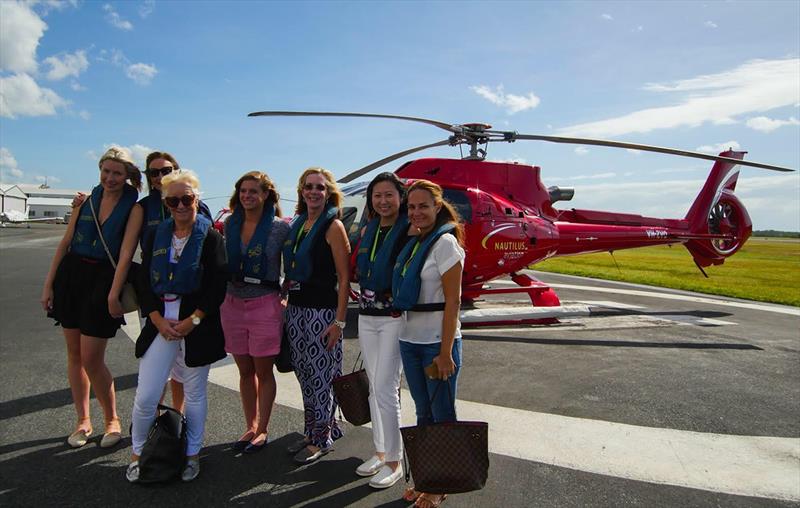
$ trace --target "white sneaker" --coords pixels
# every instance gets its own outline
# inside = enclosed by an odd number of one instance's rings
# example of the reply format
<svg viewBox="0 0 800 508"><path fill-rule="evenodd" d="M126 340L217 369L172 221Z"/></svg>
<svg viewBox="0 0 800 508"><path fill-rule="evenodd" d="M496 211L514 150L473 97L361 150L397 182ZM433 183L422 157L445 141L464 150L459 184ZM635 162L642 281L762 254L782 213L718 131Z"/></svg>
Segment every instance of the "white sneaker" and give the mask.
<svg viewBox="0 0 800 508"><path fill-rule="evenodd" d="M374 476L383 466L385 463L376 456L374 456L369 459L363 463L356 469L356 473L360 476L365 477Z"/></svg>
<svg viewBox="0 0 800 508"><path fill-rule="evenodd" d="M126 471L126 478L130 483L134 483L138 482L139 478L139 468L138 461L132 461L129 465Z"/></svg>
<svg viewBox="0 0 800 508"><path fill-rule="evenodd" d="M199 474L200 469L199 462L199 458L195 458L193 459L188 459L185 467L183 471L181 476L181 480L185 482L189 482L195 479Z"/></svg>
<svg viewBox="0 0 800 508"><path fill-rule="evenodd" d="M403 477L403 470L402 465L398 465L397 469L394 472L390 466L384 465L374 477L370 480L369 485L374 488L379 489L385 489L391 487Z"/></svg>

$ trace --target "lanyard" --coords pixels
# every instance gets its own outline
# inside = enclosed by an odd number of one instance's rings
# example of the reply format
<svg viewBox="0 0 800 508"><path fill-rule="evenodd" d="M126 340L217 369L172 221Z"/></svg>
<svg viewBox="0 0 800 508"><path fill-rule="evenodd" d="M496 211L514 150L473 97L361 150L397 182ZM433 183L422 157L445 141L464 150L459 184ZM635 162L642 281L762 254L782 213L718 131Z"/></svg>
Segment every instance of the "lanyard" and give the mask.
<svg viewBox="0 0 800 508"><path fill-rule="evenodd" d="M401 271L402 276L405 276L407 270L417 251L419 247L420 243L417 239L417 243L415 244L413 249L409 258L405 263L402 272Z"/></svg>
<svg viewBox="0 0 800 508"><path fill-rule="evenodd" d="M376 255L378 240L382 233L382 232L379 226L377 231L373 242L372 249L370 255L370 259L369 257L370 262L374 262ZM393 224L386 234L388 238L388 236L391 232L394 226Z"/></svg>
<svg viewBox="0 0 800 508"><path fill-rule="evenodd" d="M304 237L304 229L302 226L298 231L297 235L296 240L293 247L293 253L297 254L296 253L299 245L304 238L301 239L301 237Z"/></svg>

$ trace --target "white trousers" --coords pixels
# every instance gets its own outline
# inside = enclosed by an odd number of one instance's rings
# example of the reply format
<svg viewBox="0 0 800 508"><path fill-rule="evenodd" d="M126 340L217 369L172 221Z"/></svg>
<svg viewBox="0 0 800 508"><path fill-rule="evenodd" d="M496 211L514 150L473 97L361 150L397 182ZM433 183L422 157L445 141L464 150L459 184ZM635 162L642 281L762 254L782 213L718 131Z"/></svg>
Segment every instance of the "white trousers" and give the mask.
<svg viewBox="0 0 800 508"><path fill-rule="evenodd" d="M402 438L399 430L401 417L399 391L402 366L398 338L403 319L388 317L359 315L358 336L366 371L369 379L370 391L369 401L372 419L373 439L376 451L385 453L385 461L399 461L402 457Z"/></svg>
<svg viewBox="0 0 800 508"><path fill-rule="evenodd" d="M165 385L174 366L180 372L184 388L187 425L187 456L197 455L202 447L207 411L207 387L210 365L199 367L186 367L184 357L185 341L167 341L159 333L140 361L137 387L132 414L132 448L134 454L140 455L151 426L156 416L158 403L162 396ZM167 318L173 318L169 308L164 310Z"/></svg>

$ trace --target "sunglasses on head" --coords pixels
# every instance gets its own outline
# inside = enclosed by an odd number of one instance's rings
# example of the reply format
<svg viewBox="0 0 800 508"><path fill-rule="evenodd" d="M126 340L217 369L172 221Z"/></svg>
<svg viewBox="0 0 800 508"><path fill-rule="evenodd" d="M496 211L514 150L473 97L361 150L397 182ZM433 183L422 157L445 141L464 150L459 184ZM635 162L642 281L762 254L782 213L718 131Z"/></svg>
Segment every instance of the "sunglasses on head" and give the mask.
<svg viewBox="0 0 800 508"><path fill-rule="evenodd" d="M174 170L174 166L166 166L159 169L155 168L147 169L147 173L149 177L155 177L159 176L159 173L162 177L170 174Z"/></svg>
<svg viewBox="0 0 800 508"><path fill-rule="evenodd" d="M194 195L184 195L179 197L172 196L166 197L164 201L169 208L177 208L181 202L185 207L189 207L193 204L196 199Z"/></svg>
<svg viewBox="0 0 800 508"><path fill-rule="evenodd" d="M326 190L326 186L322 184L315 184L307 183L303 186L304 190L311 190L324 191Z"/></svg>

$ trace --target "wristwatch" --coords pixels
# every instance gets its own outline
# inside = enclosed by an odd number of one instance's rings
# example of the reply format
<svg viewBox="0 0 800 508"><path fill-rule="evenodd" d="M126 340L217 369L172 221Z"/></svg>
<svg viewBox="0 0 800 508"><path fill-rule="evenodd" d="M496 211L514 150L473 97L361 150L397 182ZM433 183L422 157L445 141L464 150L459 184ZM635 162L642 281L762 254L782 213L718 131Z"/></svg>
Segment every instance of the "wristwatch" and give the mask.
<svg viewBox="0 0 800 508"><path fill-rule="evenodd" d="M344 330L346 326L346 321L334 320L333 324L339 328L343 331Z"/></svg>
<svg viewBox="0 0 800 508"><path fill-rule="evenodd" d="M193 312L190 316L191 321L194 326L198 326L201 322L201 317L194 313Z"/></svg>

